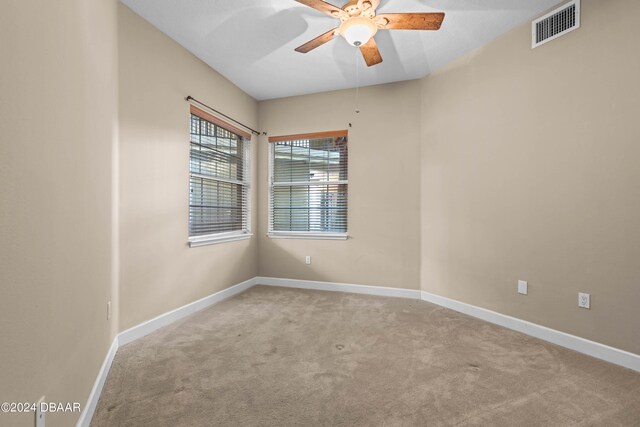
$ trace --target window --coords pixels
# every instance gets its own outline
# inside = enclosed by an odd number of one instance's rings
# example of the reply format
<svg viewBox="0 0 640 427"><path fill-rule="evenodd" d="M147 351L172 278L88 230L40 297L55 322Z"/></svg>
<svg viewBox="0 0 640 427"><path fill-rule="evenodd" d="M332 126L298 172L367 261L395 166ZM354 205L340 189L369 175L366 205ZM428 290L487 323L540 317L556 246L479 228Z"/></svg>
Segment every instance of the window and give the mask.
<svg viewBox="0 0 640 427"><path fill-rule="evenodd" d="M233 240L238 240L250 237L248 196L249 188L248 164L249 142L250 135L197 108L192 106L190 124L190 186L189 209L189 246L195 246Z"/></svg>
<svg viewBox="0 0 640 427"><path fill-rule="evenodd" d="M347 144L347 130L314 134L296 135L269 138L270 146L270 182L269 237L343 239L347 238L348 151Z"/></svg>

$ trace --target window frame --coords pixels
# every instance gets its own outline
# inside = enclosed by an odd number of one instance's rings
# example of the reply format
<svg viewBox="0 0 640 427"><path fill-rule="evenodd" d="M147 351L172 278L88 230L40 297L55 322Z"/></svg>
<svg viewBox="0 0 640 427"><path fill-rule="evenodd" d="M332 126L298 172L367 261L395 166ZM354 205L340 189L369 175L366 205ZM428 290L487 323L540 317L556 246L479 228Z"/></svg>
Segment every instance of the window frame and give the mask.
<svg viewBox="0 0 640 427"><path fill-rule="evenodd" d="M273 230L273 200L272 193L275 185L274 178L275 142L292 141L303 139L318 139L330 137L338 137L343 136L347 138L348 145L348 130L341 130L339 131L320 132L312 133L269 137L268 172L268 223L267 228L268 230L267 237L277 239L306 239L329 240L347 240L349 237L348 225L349 205L347 202L347 231L343 232L294 231L281 231ZM341 184L349 185L349 179L337 182ZM347 172L349 167L347 156ZM347 189L347 198L349 193Z"/></svg>
<svg viewBox="0 0 640 427"><path fill-rule="evenodd" d="M187 225L188 243L189 247L196 247L220 243L251 239L253 235L251 231L251 220L252 216L251 195L252 190L251 181L251 134L238 128L211 114L193 105L190 105L189 116L189 162L188 171L189 179L187 195L188 201L188 218ZM246 200L243 204L246 208L246 212L241 213L246 219L246 223L241 230L236 230L198 235L191 235L191 224L190 220L191 210L191 179L194 173L191 169L191 117L192 115L234 134L242 141L243 182L240 184L245 188ZM220 182L226 182L225 178L209 178Z"/></svg>

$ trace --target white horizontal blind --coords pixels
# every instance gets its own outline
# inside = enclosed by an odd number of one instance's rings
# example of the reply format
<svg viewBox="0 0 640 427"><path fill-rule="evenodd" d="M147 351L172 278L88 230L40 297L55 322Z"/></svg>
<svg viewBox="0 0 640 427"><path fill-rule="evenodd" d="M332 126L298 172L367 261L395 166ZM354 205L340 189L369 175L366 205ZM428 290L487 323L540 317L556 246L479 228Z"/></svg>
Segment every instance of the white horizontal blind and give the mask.
<svg viewBox="0 0 640 427"><path fill-rule="evenodd" d="M310 139L303 139L287 141L271 142L270 232L347 233L348 158L347 137L339 136Z"/></svg>
<svg viewBox="0 0 640 427"><path fill-rule="evenodd" d="M249 142L241 137L192 113L191 118L190 145L190 191L189 214L189 236L198 236L237 231L248 232L248 194L249 186L247 154Z"/></svg>

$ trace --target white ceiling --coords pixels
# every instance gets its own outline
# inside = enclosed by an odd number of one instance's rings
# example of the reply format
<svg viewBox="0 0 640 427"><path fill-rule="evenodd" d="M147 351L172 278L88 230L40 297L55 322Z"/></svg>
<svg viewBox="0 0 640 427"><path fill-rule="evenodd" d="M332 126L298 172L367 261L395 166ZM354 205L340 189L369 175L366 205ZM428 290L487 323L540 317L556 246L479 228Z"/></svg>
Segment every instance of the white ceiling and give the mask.
<svg viewBox="0 0 640 427"><path fill-rule="evenodd" d="M335 27L339 21L292 0L120 0L133 10L256 99L261 100L356 87L356 66L360 86L364 86L420 78L515 27L530 20L561 1L557 0L382 0L377 13L444 11L446 15L440 31L413 31L407 30L379 31L375 37L383 59L381 64L368 68L358 50L340 37L306 54L295 52L294 48ZM333 4L341 8L348 0L335 0Z"/></svg>

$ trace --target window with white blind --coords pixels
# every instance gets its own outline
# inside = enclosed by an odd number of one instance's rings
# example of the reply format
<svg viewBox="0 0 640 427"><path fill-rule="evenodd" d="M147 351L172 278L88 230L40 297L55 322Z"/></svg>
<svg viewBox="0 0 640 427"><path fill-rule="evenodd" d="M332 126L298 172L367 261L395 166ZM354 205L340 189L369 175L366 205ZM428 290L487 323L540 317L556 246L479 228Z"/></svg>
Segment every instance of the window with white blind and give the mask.
<svg viewBox="0 0 640 427"><path fill-rule="evenodd" d="M190 171L189 204L189 244L193 246L247 238L251 236L249 226L249 170L248 166L249 144L249 134L242 135L240 130L221 121L217 118L192 106L190 121Z"/></svg>
<svg viewBox="0 0 640 427"><path fill-rule="evenodd" d="M304 238L347 239L348 196L348 159L347 130L314 134L296 135L269 138L270 146L270 180L269 237Z"/></svg>

